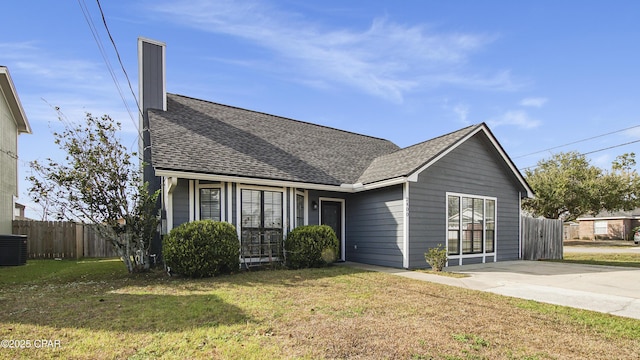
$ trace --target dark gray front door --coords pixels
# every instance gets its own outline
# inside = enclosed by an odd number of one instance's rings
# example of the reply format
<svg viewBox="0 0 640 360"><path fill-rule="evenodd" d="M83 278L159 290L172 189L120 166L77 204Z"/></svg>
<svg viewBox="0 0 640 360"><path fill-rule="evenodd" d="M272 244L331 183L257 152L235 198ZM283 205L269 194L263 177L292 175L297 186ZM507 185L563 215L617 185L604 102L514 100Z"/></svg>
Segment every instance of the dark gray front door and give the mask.
<svg viewBox="0 0 640 360"><path fill-rule="evenodd" d="M334 231L339 241L338 255L338 259L343 258L341 253L343 237L342 230L342 203L335 201L327 201L323 200L321 203L321 217L320 221L322 225L327 225L331 227Z"/></svg>

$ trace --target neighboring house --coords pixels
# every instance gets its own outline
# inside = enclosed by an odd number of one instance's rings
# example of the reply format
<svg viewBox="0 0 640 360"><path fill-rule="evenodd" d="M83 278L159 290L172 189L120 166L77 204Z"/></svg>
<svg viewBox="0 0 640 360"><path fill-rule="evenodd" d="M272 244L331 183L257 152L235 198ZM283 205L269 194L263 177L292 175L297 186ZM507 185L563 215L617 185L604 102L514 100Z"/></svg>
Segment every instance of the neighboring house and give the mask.
<svg viewBox="0 0 640 360"><path fill-rule="evenodd" d="M13 219L16 220L27 220L27 219L25 215L26 206L22 204L16 202L15 205L14 210L14 214Z"/></svg>
<svg viewBox="0 0 640 360"><path fill-rule="evenodd" d="M22 133L31 133L31 129L25 114L7 67L0 66L0 234L12 234L12 222L14 214L15 202L18 195L18 135Z"/></svg>
<svg viewBox="0 0 640 360"><path fill-rule="evenodd" d="M165 44L139 38L141 96L144 116L140 118L144 129L142 149L147 167L144 172L152 188L161 189L163 228L166 232L183 223L200 219L212 219L230 222L236 226L241 242L241 255L244 262L267 261L280 253L281 241L292 228L309 224L327 224L335 230L340 242L340 259L400 268L427 268L423 253L441 243L449 249L449 266L454 265L519 259L521 255L520 224L520 199L534 195L531 189L486 125L478 124L402 149L387 140L165 92L164 71Z"/></svg>
<svg viewBox="0 0 640 360"><path fill-rule="evenodd" d="M595 216L578 218L577 221L579 224L579 239L590 239L633 240L633 235L632 231L635 227L640 226L640 208L631 211L607 212L601 212Z"/></svg>

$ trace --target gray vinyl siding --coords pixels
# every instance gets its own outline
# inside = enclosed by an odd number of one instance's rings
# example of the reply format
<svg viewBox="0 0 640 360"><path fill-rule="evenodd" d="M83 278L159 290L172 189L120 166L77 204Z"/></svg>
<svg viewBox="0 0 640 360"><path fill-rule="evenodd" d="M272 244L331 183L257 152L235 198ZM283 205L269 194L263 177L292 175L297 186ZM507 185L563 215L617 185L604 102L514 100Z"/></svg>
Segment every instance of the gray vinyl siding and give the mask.
<svg viewBox="0 0 640 360"><path fill-rule="evenodd" d="M438 244L446 245L446 193L451 192L497 198L497 240L496 247L499 261L519 259L519 192L523 190L492 145L483 133L478 133L467 141L459 146L420 174L417 182L409 183L409 266L414 269L427 267L424 257L424 252ZM463 263L471 263L475 260L467 260ZM457 265L457 261L448 265Z"/></svg>
<svg viewBox="0 0 640 360"><path fill-rule="evenodd" d="M401 185L387 188L360 193L349 196L347 201L346 232L346 260L351 261L384 266L397 267L403 267L403 257L402 253L403 243L403 189Z"/></svg>
<svg viewBox="0 0 640 360"><path fill-rule="evenodd" d="M178 179L177 185L173 192L173 226L174 228L180 225L189 221L189 179Z"/></svg>

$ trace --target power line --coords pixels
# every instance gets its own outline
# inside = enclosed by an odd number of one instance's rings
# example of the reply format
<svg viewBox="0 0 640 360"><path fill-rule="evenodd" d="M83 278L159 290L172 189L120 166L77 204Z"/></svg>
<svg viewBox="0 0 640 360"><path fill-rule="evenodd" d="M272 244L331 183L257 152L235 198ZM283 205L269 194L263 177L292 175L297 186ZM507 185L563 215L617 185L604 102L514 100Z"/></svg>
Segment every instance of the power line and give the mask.
<svg viewBox="0 0 640 360"><path fill-rule="evenodd" d="M141 134L137 123L133 117L132 112L125 98L114 70L108 58L98 31L91 17L87 6L84 0L78 0L78 3L82 11L84 18L88 25L102 57L109 73L113 81L134 126L136 129L139 137ZM136 103L137 105L137 98Z"/></svg>
<svg viewBox="0 0 640 360"><path fill-rule="evenodd" d="M512 159L516 159L525 157L545 152L559 148L579 143L595 139L606 136L636 128L640 127L640 125L636 125L627 128L614 131L599 135L594 136L587 138L560 145L530 153L518 156ZM604 149L592 151L595 152L606 150L611 148ZM631 143L626 143L628 144L624 144L618 145L623 146ZM618 147L618 146L614 146L610 148ZM588 155L593 152L589 152Z"/></svg>
<svg viewBox="0 0 640 360"><path fill-rule="evenodd" d="M640 139L636 140L611 146L587 152L581 153L578 155L587 155L616 148L640 142ZM535 168L539 166L537 165L533 165L523 168L518 169L521 170L525 170ZM635 126L633 127L637 127L639 126Z"/></svg>
<svg viewBox="0 0 640 360"><path fill-rule="evenodd" d="M102 20L106 31L112 44L114 49L117 56L118 61L124 74L128 84L128 86L135 101L139 113L142 117L143 114L139 103L131 84L131 82L127 72L124 66L120 55L114 40L111 34L107 24L106 19L99 0L96 0L98 5L99 10L101 14Z"/></svg>

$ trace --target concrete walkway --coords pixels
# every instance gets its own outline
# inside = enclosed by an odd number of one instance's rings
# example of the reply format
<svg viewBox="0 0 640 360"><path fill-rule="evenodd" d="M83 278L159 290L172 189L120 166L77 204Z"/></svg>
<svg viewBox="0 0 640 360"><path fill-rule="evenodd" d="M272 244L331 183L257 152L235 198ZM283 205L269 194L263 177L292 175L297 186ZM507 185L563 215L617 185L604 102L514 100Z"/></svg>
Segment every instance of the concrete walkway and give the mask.
<svg viewBox="0 0 640 360"><path fill-rule="evenodd" d="M453 272L467 274L467 278L454 278L401 269L391 268L348 262L344 265L365 270L382 272L414 279L470 289L490 292L502 295L532 300L547 303L572 307L638 319L640 319L640 269L632 268L533 261L508 261L504 262L458 266L447 269Z"/></svg>

